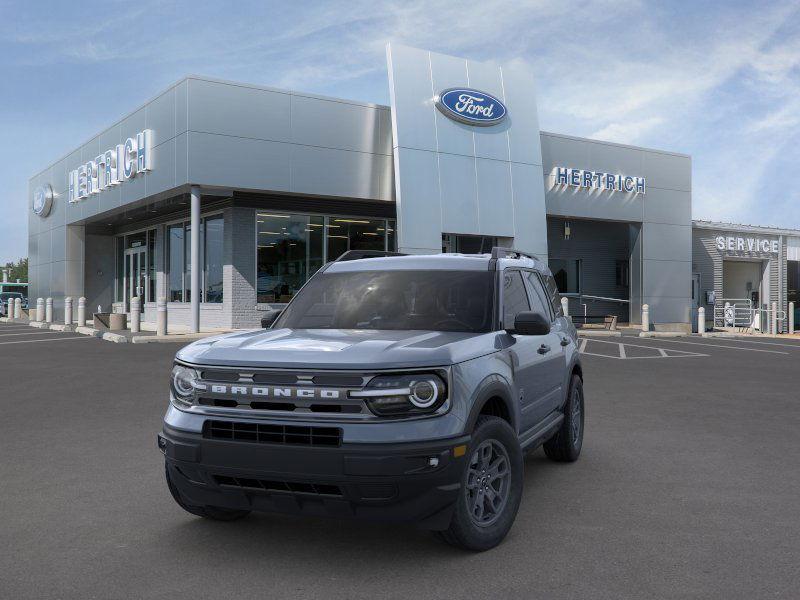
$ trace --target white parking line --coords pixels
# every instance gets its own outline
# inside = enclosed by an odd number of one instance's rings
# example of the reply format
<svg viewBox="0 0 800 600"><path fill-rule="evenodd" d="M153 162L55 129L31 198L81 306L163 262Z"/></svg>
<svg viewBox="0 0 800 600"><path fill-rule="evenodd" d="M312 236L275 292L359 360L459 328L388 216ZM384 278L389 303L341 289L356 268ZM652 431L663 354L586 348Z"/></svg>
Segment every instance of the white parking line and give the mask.
<svg viewBox="0 0 800 600"><path fill-rule="evenodd" d="M796 344L779 343L759 341L755 340L746 339L736 337L738 338L703 338L706 339L715 339L719 341L744 342L745 343L775 346L792 348L800 350L800 343Z"/></svg>
<svg viewBox="0 0 800 600"><path fill-rule="evenodd" d="M710 344L698 342L682 341L671 339L662 339L658 342L674 343L701 346L723 348L733 350L738 350L752 352L756 352L771 353L787 355L790 353L788 352L753 348L730 346L719 344Z"/></svg>
<svg viewBox="0 0 800 600"><path fill-rule="evenodd" d="M73 337L57 337L40 339L30 340L26 340L6 341L0 342L0 345L17 344L34 343L38 342L55 341L77 340L90 339L97 339L91 336L77 336Z"/></svg>
<svg viewBox="0 0 800 600"><path fill-rule="evenodd" d="M4 333L0 333L0 337L4 337L26 335L33 335L52 334L53 332L49 330L40 331L36 330L32 330L24 332L5 333L5 330L0 330Z"/></svg>
<svg viewBox="0 0 800 600"><path fill-rule="evenodd" d="M675 349L666 349L638 344L623 343L605 340L584 338L579 349L580 353L584 355L623 360L634 360L645 359L668 358L707 357L710 355L701 353ZM596 343L610 344L618 346L618 356L610 354L603 354L585 351L589 341ZM641 348L659 352L657 354L646 356L628 356L625 346L636 348Z"/></svg>

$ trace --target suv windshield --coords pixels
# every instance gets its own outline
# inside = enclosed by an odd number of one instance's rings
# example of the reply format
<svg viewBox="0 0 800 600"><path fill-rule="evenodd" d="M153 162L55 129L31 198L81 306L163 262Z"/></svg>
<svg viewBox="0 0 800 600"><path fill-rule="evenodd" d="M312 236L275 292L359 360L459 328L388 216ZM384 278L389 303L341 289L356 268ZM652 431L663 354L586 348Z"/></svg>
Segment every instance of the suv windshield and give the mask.
<svg viewBox="0 0 800 600"><path fill-rule="evenodd" d="M441 331L486 332L492 329L494 304L494 272L482 271L403 270L399 271L374 271L342 273L324 273L313 277L285 310L275 324L275 328L320 329L420 330Z"/></svg>

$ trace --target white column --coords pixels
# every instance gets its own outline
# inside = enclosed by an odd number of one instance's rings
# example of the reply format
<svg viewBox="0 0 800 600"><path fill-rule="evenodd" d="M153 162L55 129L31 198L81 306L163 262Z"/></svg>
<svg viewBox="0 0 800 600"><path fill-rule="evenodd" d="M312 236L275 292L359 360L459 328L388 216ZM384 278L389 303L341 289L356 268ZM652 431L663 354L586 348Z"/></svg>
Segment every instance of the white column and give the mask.
<svg viewBox="0 0 800 600"><path fill-rule="evenodd" d="M777 307L777 302L772 302L771 329L770 333L775 334L779 333L778 332Z"/></svg>
<svg viewBox="0 0 800 600"><path fill-rule="evenodd" d="M191 191L191 237L190 241L191 251L191 281L190 285L191 295L191 331L196 333L200 331L200 237L200 199L201 195L199 186L192 186Z"/></svg>
<svg viewBox="0 0 800 600"><path fill-rule="evenodd" d="M68 326L72 324L72 297L66 297L64 301L64 324Z"/></svg>
<svg viewBox="0 0 800 600"><path fill-rule="evenodd" d="M86 297L80 297L78 301L77 316L77 327L85 327L86 323Z"/></svg>
<svg viewBox="0 0 800 600"><path fill-rule="evenodd" d="M167 335L167 303L165 297L159 297L157 300L157 335L162 336Z"/></svg>
<svg viewBox="0 0 800 600"><path fill-rule="evenodd" d="M795 303L790 301L789 306L789 311L788 318L789 328L788 333L791 334L794 332L795 324L794 315Z"/></svg>
<svg viewBox="0 0 800 600"><path fill-rule="evenodd" d="M564 315L565 316L569 316L569 312L568 309L569 305L568 298L566 297L562 297L561 300L562 311Z"/></svg>
<svg viewBox="0 0 800 600"><path fill-rule="evenodd" d="M641 325L642 331L649 331L650 327L649 322L649 304L642 304L642 321Z"/></svg>
<svg viewBox="0 0 800 600"><path fill-rule="evenodd" d="M36 302L36 322L43 322L45 318L45 306L43 298L39 297Z"/></svg>
<svg viewBox="0 0 800 600"><path fill-rule="evenodd" d="M705 333L705 308L701 306L702 307L698 307L698 333L701 334Z"/></svg>
<svg viewBox="0 0 800 600"><path fill-rule="evenodd" d="M53 322L53 301L52 297L47 297L45 303L46 307L45 308L45 322L49 324Z"/></svg>
<svg viewBox="0 0 800 600"><path fill-rule="evenodd" d="M131 333L140 333L141 303L140 299L138 296L134 296L131 300L131 318L130 329Z"/></svg>
<svg viewBox="0 0 800 600"><path fill-rule="evenodd" d="M21 319L22 315L22 299L18 297L14 299L14 316L15 320Z"/></svg>

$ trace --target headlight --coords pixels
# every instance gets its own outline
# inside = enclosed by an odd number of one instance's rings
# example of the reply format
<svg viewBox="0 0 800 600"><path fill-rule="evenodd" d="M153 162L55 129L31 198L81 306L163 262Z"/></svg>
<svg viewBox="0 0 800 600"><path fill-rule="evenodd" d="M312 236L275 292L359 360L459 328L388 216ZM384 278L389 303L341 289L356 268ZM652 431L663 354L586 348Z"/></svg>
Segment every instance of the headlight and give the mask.
<svg viewBox="0 0 800 600"><path fill-rule="evenodd" d="M374 377L363 390L350 392L350 397L364 399L372 412L380 416L409 416L432 413L442 407L447 400L447 390L444 380L439 375L432 373L382 375Z"/></svg>
<svg viewBox="0 0 800 600"><path fill-rule="evenodd" d="M171 386L174 398L181 403L185 405L191 405L193 398L195 387L195 382L199 379L199 375L196 370L182 365L176 364L173 368L171 376Z"/></svg>

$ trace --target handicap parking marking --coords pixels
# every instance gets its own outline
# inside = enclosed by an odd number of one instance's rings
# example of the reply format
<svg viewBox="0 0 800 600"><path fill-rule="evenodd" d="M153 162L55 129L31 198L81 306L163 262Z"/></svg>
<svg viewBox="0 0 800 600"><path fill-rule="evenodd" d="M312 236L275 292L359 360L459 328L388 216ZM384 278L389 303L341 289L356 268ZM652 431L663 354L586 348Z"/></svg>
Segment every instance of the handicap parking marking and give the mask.
<svg viewBox="0 0 800 600"><path fill-rule="evenodd" d="M676 339L665 339L659 339L659 343L672 343L690 345L709 347L720 348L731 350L735 350L751 352L771 353L776 354L789 355L790 353L785 351L771 350L758 348L734 346L691 341L680 340Z"/></svg>
<svg viewBox="0 0 800 600"><path fill-rule="evenodd" d="M583 338L579 347L580 353L585 355L622 360L628 360L670 358L682 358L707 357L710 355L704 353L674 349L675 348L662 348L632 343ZM605 354L597 352L589 352L586 349L590 341L595 344L606 344L613 347L616 352L611 354ZM636 356L631 356L628 350L633 348L653 351L653 354L648 354Z"/></svg>

